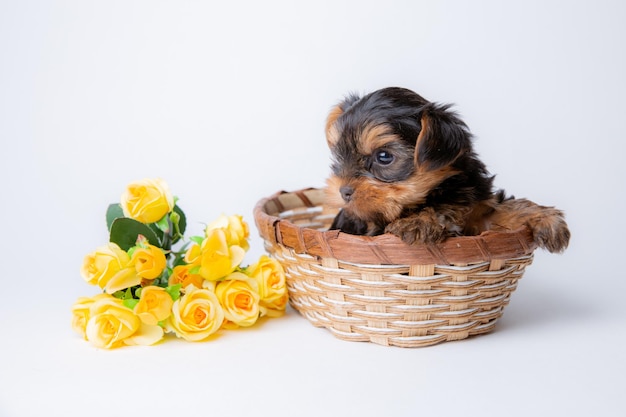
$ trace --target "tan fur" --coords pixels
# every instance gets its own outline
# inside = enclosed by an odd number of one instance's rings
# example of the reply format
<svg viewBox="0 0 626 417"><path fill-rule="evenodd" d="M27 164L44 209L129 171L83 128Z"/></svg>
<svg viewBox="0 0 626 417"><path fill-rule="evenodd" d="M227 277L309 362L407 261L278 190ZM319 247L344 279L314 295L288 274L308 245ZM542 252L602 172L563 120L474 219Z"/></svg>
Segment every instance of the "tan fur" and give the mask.
<svg viewBox="0 0 626 417"><path fill-rule="evenodd" d="M338 131L335 123L338 118L343 112L340 106L337 105L330 111L326 121L326 125L325 129L327 142L330 147L334 146L340 138L340 132Z"/></svg>
<svg viewBox="0 0 626 417"><path fill-rule="evenodd" d="M387 125L367 125L361 134L362 141L361 139L358 144L359 148L358 150L361 154L366 155L372 154L375 150L380 148L389 143L400 140L396 135L391 132Z"/></svg>
<svg viewBox="0 0 626 417"><path fill-rule="evenodd" d="M451 176L456 174L449 166L440 169L426 172L416 172L406 180L394 183L383 183L367 177L353 178L346 182L334 176L328 177L326 191L326 200L329 205L338 208L343 208L363 219L369 219L381 215L387 223L396 220L405 208L417 206L424 203L425 199L432 189ZM355 191L350 202L346 204L341 197L339 189L346 185L352 186Z"/></svg>
<svg viewBox="0 0 626 417"><path fill-rule="evenodd" d="M463 222L463 213L470 210L459 210L459 207L451 207L447 210L440 209L436 210L432 207L426 207L418 212L405 217L399 218L389 224L385 231L401 237L406 243L412 244L417 242L430 243L435 243L441 241L451 234L460 234L460 230L456 232L457 225Z"/></svg>
<svg viewBox="0 0 626 417"><path fill-rule="evenodd" d="M415 148L416 150L414 154L414 161L416 166L418 166L418 150L424 141L427 136L430 129L430 125L429 120L427 114L423 114L421 118L421 124L422 128L417 138Z"/></svg>
<svg viewBox="0 0 626 417"><path fill-rule="evenodd" d="M533 231L534 238L540 246L545 248L551 252L561 252L567 248L570 237L570 233L564 218L563 212L553 207L542 206L525 199L511 199L503 202L496 206L492 215L488 218L490 230L514 230L526 225Z"/></svg>

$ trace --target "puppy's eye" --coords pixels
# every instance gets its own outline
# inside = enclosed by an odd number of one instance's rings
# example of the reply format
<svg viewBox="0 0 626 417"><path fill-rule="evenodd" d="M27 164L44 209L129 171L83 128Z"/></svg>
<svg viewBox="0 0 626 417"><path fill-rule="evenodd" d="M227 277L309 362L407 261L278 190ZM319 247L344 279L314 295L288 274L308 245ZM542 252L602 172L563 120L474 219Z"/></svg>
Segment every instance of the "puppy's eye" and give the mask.
<svg viewBox="0 0 626 417"><path fill-rule="evenodd" d="M379 150L375 155L375 159L378 164L383 165L387 165L391 164L394 160L394 156L389 152L384 150Z"/></svg>

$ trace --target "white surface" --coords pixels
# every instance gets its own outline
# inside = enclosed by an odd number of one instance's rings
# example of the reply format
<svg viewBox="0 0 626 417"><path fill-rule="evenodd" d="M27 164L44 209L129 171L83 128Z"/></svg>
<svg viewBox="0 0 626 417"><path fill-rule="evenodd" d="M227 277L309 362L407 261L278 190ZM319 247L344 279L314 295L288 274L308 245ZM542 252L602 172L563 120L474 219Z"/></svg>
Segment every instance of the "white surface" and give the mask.
<svg viewBox="0 0 626 417"><path fill-rule="evenodd" d="M626 7L619 1L417 2L292 2L106 1L22 1L0 1L0 137L2 141L2 301L0 305L0 417L110 415L315 416L319 415L400 416L430 415L523 416L533 415L624 416L625 277L623 263L624 139L626 52ZM196 232L222 212L243 214L251 225L254 202L276 191L322 185L330 164L322 129L327 110L348 91L367 92L389 85L408 86L434 101L453 102L476 136L476 147L501 186L515 194L566 210L573 237L569 250L561 256L538 252L493 334L467 340L411 350L340 341L292 312L249 331L225 332L215 341L198 345L172 339L155 347L99 351L71 332L69 308L78 296L96 293L77 273L84 255L105 241L104 211L130 180L159 175L169 182ZM263 251L254 227L249 263Z"/></svg>

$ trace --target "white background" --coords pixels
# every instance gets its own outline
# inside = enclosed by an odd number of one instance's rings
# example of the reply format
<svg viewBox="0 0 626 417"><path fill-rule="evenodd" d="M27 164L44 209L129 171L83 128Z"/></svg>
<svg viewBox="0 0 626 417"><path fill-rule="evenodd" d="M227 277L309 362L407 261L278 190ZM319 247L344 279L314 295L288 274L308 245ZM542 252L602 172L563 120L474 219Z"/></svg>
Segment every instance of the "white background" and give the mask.
<svg viewBox="0 0 626 417"><path fill-rule="evenodd" d="M626 6L620 1L342 1L289 2L265 1L1 1L0 6L0 135L2 154L0 316L0 417L140 415L285 416L545 415L624 416L626 310L623 226L625 195ZM561 256L538 251L493 334L421 349L390 348L335 339L328 331L315 328L293 311L246 331L226 332L212 342L196 344L170 339L158 346L102 351L81 340L70 328L70 307L78 296L96 294L78 275L83 256L107 241L103 212L131 180L159 176L169 182L195 233L221 213L242 214L251 226L253 239L247 262L252 263L264 250L253 225L252 209L257 200L278 191L323 185L330 163L322 128L329 108L349 92L368 92L390 85L411 88L431 100L452 103L476 135L476 148L501 186L517 196L565 209L573 235L570 248Z"/></svg>

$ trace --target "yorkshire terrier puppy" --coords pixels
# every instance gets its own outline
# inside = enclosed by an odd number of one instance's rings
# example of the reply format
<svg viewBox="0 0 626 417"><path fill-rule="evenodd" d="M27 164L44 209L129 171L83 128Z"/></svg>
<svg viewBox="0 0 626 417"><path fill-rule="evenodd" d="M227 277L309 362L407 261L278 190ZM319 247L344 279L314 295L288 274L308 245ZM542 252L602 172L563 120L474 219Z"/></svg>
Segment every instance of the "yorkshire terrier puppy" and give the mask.
<svg viewBox="0 0 626 417"><path fill-rule="evenodd" d="M487 230L514 230L524 225L529 227L537 244L551 252L562 252L568 246L570 234L562 212L550 207L540 206L528 200L507 198L502 190L493 191L493 178L473 150L471 133L466 125L448 106L429 102L414 92L407 89L393 87L379 90L364 96L350 95L330 111L326 125L326 138L332 154L332 173L327 182L327 204L340 209L331 227L347 233L362 235L394 234L409 244L421 243L430 244L441 242L449 236L476 235Z"/></svg>

